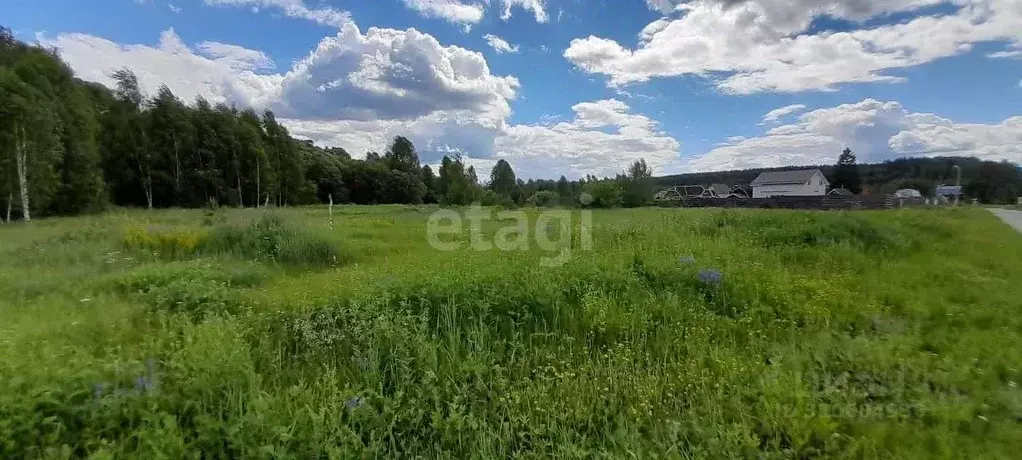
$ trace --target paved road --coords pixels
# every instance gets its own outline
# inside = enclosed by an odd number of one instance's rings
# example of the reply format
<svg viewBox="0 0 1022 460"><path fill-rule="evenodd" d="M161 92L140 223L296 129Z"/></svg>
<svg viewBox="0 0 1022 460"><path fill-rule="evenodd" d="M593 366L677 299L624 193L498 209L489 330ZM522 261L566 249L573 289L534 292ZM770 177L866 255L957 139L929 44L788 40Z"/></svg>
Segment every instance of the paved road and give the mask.
<svg viewBox="0 0 1022 460"><path fill-rule="evenodd" d="M990 210L996 215L1020 232L1022 232L1022 211L1006 210L1008 209L991 208Z"/></svg>

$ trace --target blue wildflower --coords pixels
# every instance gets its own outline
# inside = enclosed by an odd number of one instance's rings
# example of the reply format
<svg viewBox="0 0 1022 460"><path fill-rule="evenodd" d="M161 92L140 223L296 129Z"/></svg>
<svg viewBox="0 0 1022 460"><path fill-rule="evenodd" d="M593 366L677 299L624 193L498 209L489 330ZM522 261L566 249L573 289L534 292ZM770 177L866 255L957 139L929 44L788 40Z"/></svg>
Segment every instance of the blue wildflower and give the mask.
<svg viewBox="0 0 1022 460"><path fill-rule="evenodd" d="M706 285L713 286L718 286L722 283L723 279L723 274L719 271L711 269L704 269L699 272L697 276L699 281Z"/></svg>
<svg viewBox="0 0 1022 460"><path fill-rule="evenodd" d="M139 392L145 392L151 390L153 386L149 379L144 376L138 376L135 382L135 390Z"/></svg>
<svg viewBox="0 0 1022 460"><path fill-rule="evenodd" d="M680 264L683 265L691 265L696 263L696 259L692 256L690 255L686 255L688 256L682 256L679 260Z"/></svg>
<svg viewBox="0 0 1022 460"><path fill-rule="evenodd" d="M356 408L360 407L364 401L362 397L356 397L350 400L349 400L345 403L345 407L350 410L354 410Z"/></svg>

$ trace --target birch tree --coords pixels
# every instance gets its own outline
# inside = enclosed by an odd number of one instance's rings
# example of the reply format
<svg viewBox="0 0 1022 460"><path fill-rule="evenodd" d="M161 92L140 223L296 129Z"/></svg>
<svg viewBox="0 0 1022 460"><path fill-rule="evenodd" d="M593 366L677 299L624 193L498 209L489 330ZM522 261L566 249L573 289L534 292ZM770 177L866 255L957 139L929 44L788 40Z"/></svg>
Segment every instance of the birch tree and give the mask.
<svg viewBox="0 0 1022 460"><path fill-rule="evenodd" d="M0 69L0 144L7 159L4 163L14 165L14 181L17 185L17 193L20 200L20 210L23 220L30 221L32 212L32 196L34 191L41 191L51 196L56 186L53 170L53 163L57 153L58 141L58 126L49 103L40 91L25 83L13 69ZM10 209L13 199L13 193L9 193L7 219L10 220Z"/></svg>

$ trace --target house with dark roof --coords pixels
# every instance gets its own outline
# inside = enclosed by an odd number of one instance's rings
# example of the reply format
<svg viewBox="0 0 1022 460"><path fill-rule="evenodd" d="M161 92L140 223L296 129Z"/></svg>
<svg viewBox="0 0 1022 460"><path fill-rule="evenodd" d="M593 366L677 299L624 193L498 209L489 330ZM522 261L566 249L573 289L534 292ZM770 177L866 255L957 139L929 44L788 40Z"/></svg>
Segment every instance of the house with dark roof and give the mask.
<svg viewBox="0 0 1022 460"><path fill-rule="evenodd" d="M767 198L775 196L824 196L828 193L829 182L819 169L766 172L762 173L750 184L753 189L753 198Z"/></svg>

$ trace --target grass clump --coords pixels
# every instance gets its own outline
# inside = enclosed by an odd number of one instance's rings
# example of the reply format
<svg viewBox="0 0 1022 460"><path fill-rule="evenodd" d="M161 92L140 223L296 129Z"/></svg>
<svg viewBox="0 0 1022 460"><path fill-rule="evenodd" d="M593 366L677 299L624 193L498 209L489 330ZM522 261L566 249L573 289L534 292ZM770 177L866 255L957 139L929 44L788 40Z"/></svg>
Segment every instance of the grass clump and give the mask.
<svg viewBox="0 0 1022 460"><path fill-rule="evenodd" d="M338 265L350 261L350 256L346 254L328 238L288 224L282 216L266 215L246 227L224 226L213 228L198 247L199 254L237 257L241 259L299 265L316 265L323 266Z"/></svg>
<svg viewBox="0 0 1022 460"><path fill-rule="evenodd" d="M124 231L123 244L126 249L137 252L146 253L165 260L172 260L192 258L206 237L205 232L193 229L154 227L147 228L136 226L131 226Z"/></svg>
<svg viewBox="0 0 1022 460"><path fill-rule="evenodd" d="M221 257L260 262L310 266L336 266L349 262L353 258L327 237L288 223L283 217L275 215L264 215L247 225L241 226L222 224L205 229L170 227L130 227L124 231L123 246L130 251L151 255L160 260L187 260L199 257Z"/></svg>
<svg viewBox="0 0 1022 460"><path fill-rule="evenodd" d="M238 289L260 285L270 275L266 269L254 264L218 266L209 263L177 262L166 265L148 266L121 276L113 280L113 284L119 291L136 296L144 301L150 310L185 314L193 318L202 319L212 315L226 314L235 315L246 310L239 294Z"/></svg>

